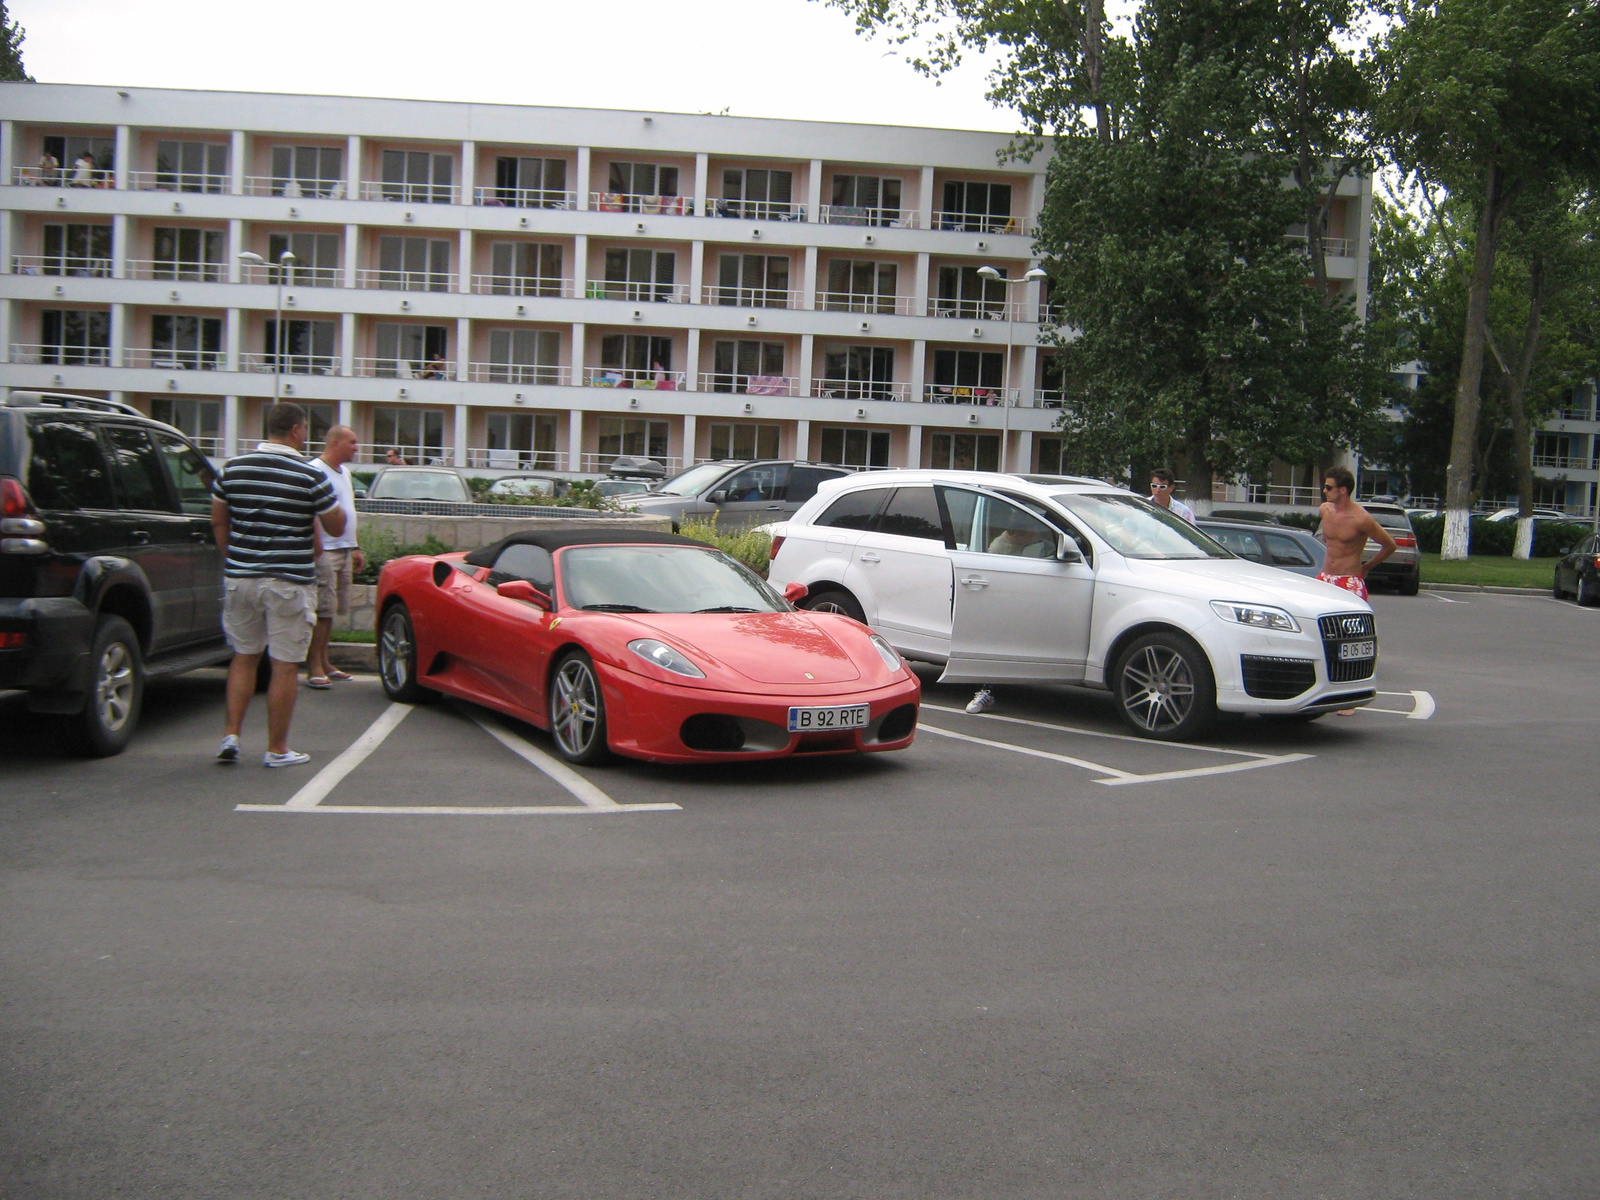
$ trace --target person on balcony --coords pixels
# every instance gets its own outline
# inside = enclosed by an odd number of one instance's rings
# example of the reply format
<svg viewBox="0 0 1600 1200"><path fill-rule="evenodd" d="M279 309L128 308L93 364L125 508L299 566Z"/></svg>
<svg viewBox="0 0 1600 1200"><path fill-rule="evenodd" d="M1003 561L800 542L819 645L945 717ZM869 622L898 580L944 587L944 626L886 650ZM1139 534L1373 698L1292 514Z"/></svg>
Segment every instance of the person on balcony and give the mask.
<svg viewBox="0 0 1600 1200"><path fill-rule="evenodd" d="M96 166L93 154L86 150L73 163L73 171L70 181L70 186L87 188L95 186Z"/></svg>
<svg viewBox="0 0 1600 1200"><path fill-rule="evenodd" d="M60 181L60 161L53 155L46 150L38 161L36 183L48 186L57 186Z"/></svg>

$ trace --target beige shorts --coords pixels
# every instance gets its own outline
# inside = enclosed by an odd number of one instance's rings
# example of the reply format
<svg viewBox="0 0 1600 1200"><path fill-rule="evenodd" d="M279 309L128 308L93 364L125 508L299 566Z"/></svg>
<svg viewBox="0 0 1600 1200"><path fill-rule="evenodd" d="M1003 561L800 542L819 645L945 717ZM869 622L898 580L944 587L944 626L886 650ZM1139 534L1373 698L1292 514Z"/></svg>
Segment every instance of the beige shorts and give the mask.
<svg viewBox="0 0 1600 1200"><path fill-rule="evenodd" d="M264 650L275 660L288 663L302 663L307 656L316 611L314 607L315 591L313 585L296 583L273 577L228 577L225 582L226 590L222 626L230 645L240 655L258 655Z"/></svg>
<svg viewBox="0 0 1600 1200"><path fill-rule="evenodd" d="M319 619L328 619L349 614L353 567L352 560L353 550L349 548L325 548L316 560L316 614Z"/></svg>

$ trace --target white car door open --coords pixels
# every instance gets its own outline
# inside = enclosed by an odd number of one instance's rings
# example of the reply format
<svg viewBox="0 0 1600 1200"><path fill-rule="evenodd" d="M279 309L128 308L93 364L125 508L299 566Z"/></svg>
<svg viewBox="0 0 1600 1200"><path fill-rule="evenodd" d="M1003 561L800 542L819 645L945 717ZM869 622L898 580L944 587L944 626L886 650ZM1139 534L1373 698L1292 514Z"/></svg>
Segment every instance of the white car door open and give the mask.
<svg viewBox="0 0 1600 1200"><path fill-rule="evenodd" d="M854 547L843 583L867 605L868 622L905 654L942 657L948 652L952 609L952 569L944 538L943 524L932 484L897 487L877 518L872 530L861 535Z"/></svg>
<svg viewBox="0 0 1600 1200"><path fill-rule="evenodd" d="M1057 531L1034 514L1013 503L987 494L946 487L944 493L958 548L950 552L955 580L952 638L948 663L940 683L980 683L1008 680L1071 682L1083 679L1088 655L1095 574L1089 562L1061 562L1056 559Z"/></svg>

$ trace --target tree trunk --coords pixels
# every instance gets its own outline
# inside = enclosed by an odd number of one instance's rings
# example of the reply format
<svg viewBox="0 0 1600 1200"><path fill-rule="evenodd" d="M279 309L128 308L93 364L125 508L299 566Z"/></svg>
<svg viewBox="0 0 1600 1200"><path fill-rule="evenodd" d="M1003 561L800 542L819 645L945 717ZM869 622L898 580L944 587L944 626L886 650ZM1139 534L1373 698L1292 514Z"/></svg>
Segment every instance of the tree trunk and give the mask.
<svg viewBox="0 0 1600 1200"><path fill-rule="evenodd" d="M1095 109L1097 135L1101 142L1109 142L1112 137L1109 108L1102 95L1103 72L1102 29L1104 0L1086 0L1081 51L1084 68L1089 82L1090 98Z"/></svg>
<svg viewBox="0 0 1600 1200"><path fill-rule="evenodd" d="M1213 489L1214 471L1208 452L1209 428L1203 421L1191 427L1186 452L1187 463L1186 502L1199 515L1210 513L1213 503Z"/></svg>
<svg viewBox="0 0 1600 1200"><path fill-rule="evenodd" d="M1528 560L1532 554L1534 491L1531 457L1531 441L1524 401L1540 334L1544 277L1542 256L1535 251L1530 260L1530 308L1523 344L1514 375L1508 381L1507 394L1513 427L1519 507L1518 526L1513 558Z"/></svg>
<svg viewBox="0 0 1600 1200"><path fill-rule="evenodd" d="M1495 162L1487 164L1472 276L1470 280L1462 358L1456 395L1452 441L1446 480L1446 520L1441 557L1446 561L1467 559L1469 555L1473 455L1481 400L1481 378L1485 345L1487 311L1496 249L1498 197L1498 174Z"/></svg>

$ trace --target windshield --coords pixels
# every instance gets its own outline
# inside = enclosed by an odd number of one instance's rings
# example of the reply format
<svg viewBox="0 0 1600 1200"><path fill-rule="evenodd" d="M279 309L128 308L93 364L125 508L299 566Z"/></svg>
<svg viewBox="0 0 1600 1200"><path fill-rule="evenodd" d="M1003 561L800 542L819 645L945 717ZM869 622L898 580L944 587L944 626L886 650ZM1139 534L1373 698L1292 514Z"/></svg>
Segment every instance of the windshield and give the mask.
<svg viewBox="0 0 1600 1200"><path fill-rule="evenodd" d="M569 607L594 611L683 613L694 612L762 612L789 611L791 606L754 575L721 552L710 548L658 545L629 545L621 546L568 547L556 557L563 604Z"/></svg>
<svg viewBox="0 0 1600 1200"><path fill-rule="evenodd" d="M1115 550L1126 557L1141 559L1196 559L1233 557L1230 552L1182 518L1129 494L1111 493L1057 493L1052 498L1082 521Z"/></svg>
<svg viewBox="0 0 1600 1200"><path fill-rule="evenodd" d="M368 495L373 499L427 500L461 502L470 499L463 484L457 476L441 472L411 473L386 472L376 480Z"/></svg>
<svg viewBox="0 0 1600 1200"><path fill-rule="evenodd" d="M679 496L696 496L703 492L730 470L730 465L726 463L701 464L683 472L662 484L656 494L663 494Z"/></svg>

